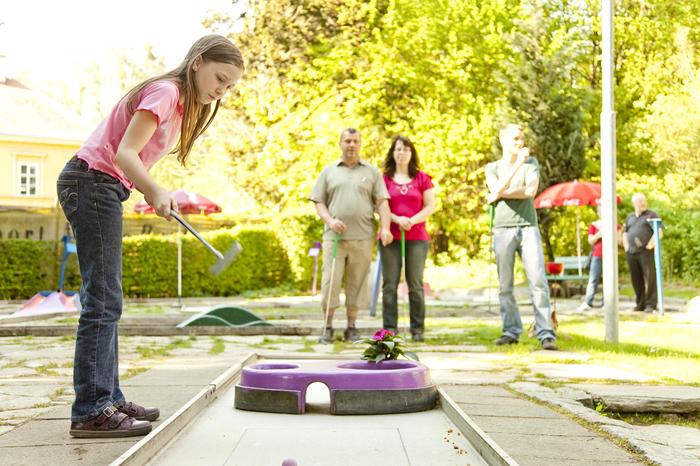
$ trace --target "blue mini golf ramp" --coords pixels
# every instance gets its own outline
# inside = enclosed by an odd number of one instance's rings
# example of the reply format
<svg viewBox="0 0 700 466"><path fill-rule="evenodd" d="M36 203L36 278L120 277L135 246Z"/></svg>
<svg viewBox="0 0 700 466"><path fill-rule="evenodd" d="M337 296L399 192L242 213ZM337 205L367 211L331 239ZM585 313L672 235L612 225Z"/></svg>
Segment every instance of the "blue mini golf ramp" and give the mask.
<svg viewBox="0 0 700 466"><path fill-rule="evenodd" d="M239 306L231 305L221 305L193 316L177 325L177 328L191 327L196 326L214 326L239 327L262 326L272 326L272 324L248 310Z"/></svg>

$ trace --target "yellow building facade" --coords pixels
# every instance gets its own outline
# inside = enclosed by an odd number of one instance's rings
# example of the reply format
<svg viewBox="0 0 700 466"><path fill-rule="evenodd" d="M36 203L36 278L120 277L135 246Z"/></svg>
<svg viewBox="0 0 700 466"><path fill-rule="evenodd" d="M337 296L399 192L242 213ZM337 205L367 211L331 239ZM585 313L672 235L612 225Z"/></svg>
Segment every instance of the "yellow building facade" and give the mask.
<svg viewBox="0 0 700 466"><path fill-rule="evenodd" d="M12 79L4 79L0 85L0 209L6 210L15 208L44 209L56 207L56 192L55 185L58 175L68 159L74 155L90 132L90 127L82 122L68 109Z"/></svg>
<svg viewBox="0 0 700 466"><path fill-rule="evenodd" d="M0 134L0 206L4 208L38 208L43 209L56 207L56 180L67 160L75 154L81 143L56 139Z"/></svg>
<svg viewBox="0 0 700 466"><path fill-rule="evenodd" d="M90 132L91 128L80 120L71 110L24 86L16 80L5 78L0 74L0 239L58 240L67 230L66 221L57 205L56 180L66 162L74 155Z"/></svg>

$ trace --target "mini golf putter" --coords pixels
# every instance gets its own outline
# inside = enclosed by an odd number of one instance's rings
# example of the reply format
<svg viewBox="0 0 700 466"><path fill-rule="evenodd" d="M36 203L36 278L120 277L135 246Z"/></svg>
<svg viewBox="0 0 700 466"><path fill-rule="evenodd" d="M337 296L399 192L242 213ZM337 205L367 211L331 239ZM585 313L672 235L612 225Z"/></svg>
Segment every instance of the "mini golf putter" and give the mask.
<svg viewBox="0 0 700 466"><path fill-rule="evenodd" d="M209 243L186 221L177 212L171 211L171 216L174 218L191 233L211 252L218 258L217 262L210 267L210 271L214 276L218 275L231 264L242 250L240 243L236 241L225 254L223 254Z"/></svg>

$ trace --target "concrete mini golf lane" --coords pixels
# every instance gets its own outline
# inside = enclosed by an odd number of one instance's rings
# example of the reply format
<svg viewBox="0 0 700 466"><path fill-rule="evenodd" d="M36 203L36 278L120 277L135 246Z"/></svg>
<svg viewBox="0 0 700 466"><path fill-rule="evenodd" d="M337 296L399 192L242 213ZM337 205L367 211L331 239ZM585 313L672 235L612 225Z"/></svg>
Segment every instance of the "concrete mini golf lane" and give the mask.
<svg viewBox="0 0 700 466"><path fill-rule="evenodd" d="M256 466L280 466L285 458L294 458L300 466L365 465L374 463L389 464L393 466L464 465L478 466L486 464L441 409L405 414L350 416L336 416L329 414L329 392L323 384L313 383L307 391L307 413L300 415L253 412L234 409L234 386L228 387L171 441L149 464L154 465L190 465L194 464Z"/></svg>

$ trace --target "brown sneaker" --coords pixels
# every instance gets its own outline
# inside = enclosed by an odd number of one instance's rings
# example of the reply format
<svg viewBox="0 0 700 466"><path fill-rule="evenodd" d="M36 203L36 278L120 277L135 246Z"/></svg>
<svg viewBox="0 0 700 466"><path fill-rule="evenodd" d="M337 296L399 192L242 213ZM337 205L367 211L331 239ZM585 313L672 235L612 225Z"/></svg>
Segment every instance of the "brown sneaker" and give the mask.
<svg viewBox="0 0 700 466"><path fill-rule="evenodd" d="M120 412L125 414L138 420L154 421L158 419L160 414L159 409L154 407L144 407L139 405L132 402L128 402L123 405L115 405L115 408Z"/></svg>
<svg viewBox="0 0 700 466"><path fill-rule="evenodd" d="M114 438L146 435L151 431L152 427L150 422L137 420L118 411L111 407L105 407L99 415L86 421L72 423L69 432L71 436L78 438Z"/></svg>

